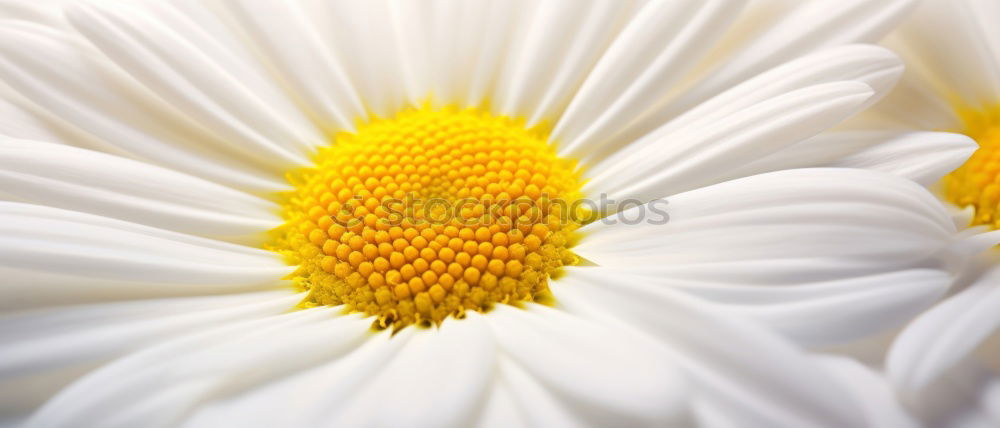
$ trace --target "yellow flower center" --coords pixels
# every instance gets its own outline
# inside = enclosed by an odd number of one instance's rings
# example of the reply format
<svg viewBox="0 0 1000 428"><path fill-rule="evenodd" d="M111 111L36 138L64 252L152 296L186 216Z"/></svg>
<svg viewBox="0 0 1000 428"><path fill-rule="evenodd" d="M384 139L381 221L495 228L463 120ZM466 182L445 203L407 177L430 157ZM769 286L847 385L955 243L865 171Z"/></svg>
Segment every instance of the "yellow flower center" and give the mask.
<svg viewBox="0 0 1000 428"><path fill-rule="evenodd" d="M448 316L460 317L467 310L486 311L494 304L540 300L548 296L548 280L558 268L577 261L568 249L570 235L579 225L570 214L572 203L580 199L580 176L575 163L558 157L541 129L525 127L522 122L472 109L432 109L427 107L400 112L395 118L374 120L360 126L356 133L339 133L332 144L320 149L314 159L316 166L287 174L294 188L282 205L285 224L276 229L270 248L283 254L299 268L291 275L294 285L310 292L300 306L343 305L350 311L376 316L380 327L401 327L415 323L439 323Z"/></svg>
<svg viewBox="0 0 1000 428"><path fill-rule="evenodd" d="M960 113L964 123L964 128L961 132L973 138L979 145L977 151L968 159L966 163L944 178L944 192L947 199L960 207L972 206L975 210L973 225L986 225L995 229L1000 227L1000 105L999 107L983 110L967 110Z"/></svg>

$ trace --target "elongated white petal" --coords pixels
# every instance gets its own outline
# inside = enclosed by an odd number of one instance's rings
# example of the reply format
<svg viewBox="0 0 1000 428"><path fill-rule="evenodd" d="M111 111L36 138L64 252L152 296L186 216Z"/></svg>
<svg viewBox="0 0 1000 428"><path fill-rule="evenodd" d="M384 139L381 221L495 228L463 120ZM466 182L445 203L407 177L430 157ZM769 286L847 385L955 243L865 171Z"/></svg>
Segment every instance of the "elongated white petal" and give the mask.
<svg viewBox="0 0 1000 428"><path fill-rule="evenodd" d="M961 166L978 147L975 141L961 134L921 132L896 135L887 138L880 144L868 148L839 161L833 162L828 166L859 168L885 172L910 179L926 186L930 186L940 181L943 176Z"/></svg>
<svg viewBox="0 0 1000 428"><path fill-rule="evenodd" d="M193 411L183 426L209 428L223 425L258 426L303 426L338 427L336 418L353 405L355 399L400 352L411 340L415 331L411 327L394 334L389 331L371 334L355 349L336 358L318 362L311 367L297 367L298 371L267 383L258 384L223 399L211 401ZM289 349L290 352L310 352L309 345L302 349ZM373 413L377 410L367 409Z"/></svg>
<svg viewBox="0 0 1000 428"><path fill-rule="evenodd" d="M274 171L269 172L246 159L247 148L236 149L218 137L204 131L184 118L175 110L135 84L130 78L80 41L42 27L25 25L5 25L0 30L0 78L18 94L58 121L49 121L44 125L56 127L55 132L73 135L73 143L191 173L201 177L257 192L278 190L283 187ZM0 121L18 120L18 117L4 116Z"/></svg>
<svg viewBox="0 0 1000 428"><path fill-rule="evenodd" d="M900 335L887 356L887 369L894 383L906 391L918 391L934 381L946 371L968 355L988 337L1000 330L1000 289L997 285L1000 280L1000 268L992 268L984 273L967 289L941 303L912 322Z"/></svg>
<svg viewBox="0 0 1000 428"><path fill-rule="evenodd" d="M769 69L738 84L688 110L662 127L658 132L675 129L699 122L714 121L768 99L790 92L824 83L843 81L857 81L869 86L876 93L865 104L873 102L881 95L889 91L904 69L901 59L891 51L877 46L853 44L824 48Z"/></svg>
<svg viewBox="0 0 1000 428"><path fill-rule="evenodd" d="M728 170L755 156L770 154L829 128L854 113L873 93L868 86L855 82L842 82L814 86L775 97L716 121L695 123L672 132L648 136L636 142L596 165L587 174L589 179L583 190L590 195L608 194L610 199L621 200L630 199L645 202L686 190L719 182L729 177Z"/></svg>
<svg viewBox="0 0 1000 428"><path fill-rule="evenodd" d="M63 28L67 26L65 21L62 16L60 7L66 2L62 0L42 0L31 2L26 2L15 0L2 0L0 3L0 19L7 20L19 20L37 23L49 26L55 28Z"/></svg>
<svg viewBox="0 0 1000 428"><path fill-rule="evenodd" d="M264 76L259 76L252 67L216 40L187 14L180 13L167 6L157 8L155 18L144 10L94 2L74 5L66 11L71 23L109 58L161 98L187 113L189 117L234 146L249 146L255 149L246 153L259 161L281 167L307 163L302 152L321 143L322 138L277 91Z"/></svg>
<svg viewBox="0 0 1000 428"><path fill-rule="evenodd" d="M540 2L537 7L529 7L530 15L525 16L513 32L513 39L508 49L495 91L494 109L505 114L527 117L529 125L546 120L554 120L579 92L581 85L600 58L623 55L618 47L606 52L612 42L635 12L643 14L633 2L567 1Z"/></svg>
<svg viewBox="0 0 1000 428"><path fill-rule="evenodd" d="M333 417L335 426L380 427L391 428L405 425L419 427L461 427L471 425L486 395L495 373L497 351L495 342L483 317L474 313L464 320L446 320L439 329L418 331L375 376L368 379L368 384L360 389L347 408ZM392 412L376 411L386 403L392 403Z"/></svg>
<svg viewBox="0 0 1000 428"><path fill-rule="evenodd" d="M526 310L500 305L487 316L503 353L573 410L585 416L593 425L602 426L615 423L631 425L658 425L682 417L685 402L686 382L671 361L669 354L649 339L619 326L612 326L535 304L528 304ZM530 403L522 403L524 410L530 414Z"/></svg>
<svg viewBox="0 0 1000 428"><path fill-rule="evenodd" d="M970 107L993 105L1000 99L1000 43L994 31L992 22L1000 15L1000 10L994 2L969 0L953 1L932 0L924 2L891 40L892 45L913 59L911 67L918 70L918 75L924 78L922 89L932 89L941 98L952 102L959 101ZM934 37L944 31L948 37Z"/></svg>
<svg viewBox="0 0 1000 428"><path fill-rule="evenodd" d="M666 288L649 286L643 277L610 271L601 267L581 267L571 269L566 275L553 283L552 288L560 306L573 313L603 320L612 325L619 323L652 335L668 348L692 379L703 400L712 401L712 407L724 410L728 416L746 426L864 426L857 412L858 405L804 353L766 330L753 323Z"/></svg>
<svg viewBox="0 0 1000 428"><path fill-rule="evenodd" d="M1000 360L1000 353L995 351L1000 348L994 347L992 352L988 352L976 358L971 356L964 359L940 376L936 381L919 391L909 390L903 391L903 399L912 413L920 419L924 426L935 427L952 427L991 428L1000 424L1000 371L995 363ZM1000 335L995 335L993 343L1000 343Z"/></svg>
<svg viewBox="0 0 1000 428"><path fill-rule="evenodd" d="M180 232L258 244L264 239L264 232L280 224L270 202L223 186L160 167L110 155L63 145L33 141L2 139L0 143L0 186L8 196L17 200L105 216Z"/></svg>
<svg viewBox="0 0 1000 428"><path fill-rule="evenodd" d="M764 31L748 43L742 44L734 55L726 57L718 63L718 67L707 77L701 80L673 103L670 110L676 113L688 109L739 82L784 62L788 61L820 48L853 43L875 43L894 28L915 6L917 2L913 0L891 0L876 2L864 0L848 0L834 3L826 2L798 2L799 6L773 24L765 27Z"/></svg>
<svg viewBox="0 0 1000 428"><path fill-rule="evenodd" d="M868 421L869 426L878 427L915 428L921 426L915 418L903 407L883 373L876 372L849 358L825 356L819 356L819 363L823 366L852 394L859 398L859 402L865 407L865 416Z"/></svg>
<svg viewBox="0 0 1000 428"><path fill-rule="evenodd" d="M722 304L724 309L752 317L765 322L768 326L802 344L809 345L827 345L833 343L845 343L871 335L873 328L880 329L903 324L911 319L945 293L953 278L946 272L935 269L913 269L810 283L788 287L733 284L717 284L695 281L673 281L668 278L660 280L652 273L648 274L652 283L681 290Z"/></svg>
<svg viewBox="0 0 1000 428"><path fill-rule="evenodd" d="M64 390L41 408L30 420L28 426L78 426L82 421L90 426L125 427L141 424L152 426L172 426L181 423L191 411L207 402L239 394L253 387L349 353L365 340L370 322L355 316L335 316L335 309L313 309L294 313L247 321L230 323L199 333L164 342L102 367Z"/></svg>
<svg viewBox="0 0 1000 428"><path fill-rule="evenodd" d="M12 90L8 88L0 88L0 117L4 118L0 122L0 134L14 138L74 145L74 140L87 138L80 134L72 135L70 127L53 126L51 117L47 117L36 107Z"/></svg>
<svg viewBox="0 0 1000 428"><path fill-rule="evenodd" d="M416 62L409 59L420 59L416 52L409 52L404 48L402 30L394 15L408 9L414 5L401 4L396 7L390 7L389 3L380 1L367 2L357 2L349 0L307 2L312 12L311 24L320 34L320 39L327 43L333 57L342 64L353 87L357 92L365 108L372 113L384 117L391 117L402 108L414 105L414 100L409 98L409 94L415 94L423 82L417 81L420 70L415 69ZM416 44L420 40L409 40Z"/></svg>
<svg viewBox="0 0 1000 428"><path fill-rule="evenodd" d="M595 264L633 272L662 287L676 287L726 305L738 305L742 311L807 344L833 343L878 333L925 308L934 298L941 295L951 281L947 269L956 240L954 224L936 198L913 183L881 173L836 169L802 169L763 174L684 193L602 219L581 228L584 237L573 251ZM859 318L838 325L836 320L849 312ZM811 309L815 314L803 318Z"/></svg>
<svg viewBox="0 0 1000 428"><path fill-rule="evenodd" d="M649 173L637 175L632 167L636 162L650 164L676 164L709 150L681 152L688 143L680 138L699 135L696 130L702 129L702 136L710 135L722 124L731 122L734 116L752 114L767 115L760 110L779 99L790 100L791 94L807 94L827 84L840 81L856 81L873 88L875 95L863 100L859 99L852 110L841 104L842 112L833 110L839 104L830 102L827 112L813 112L817 119L828 120L827 127L839 122L873 101L879 93L887 91L902 71L902 65L898 57L883 48L860 45L851 45L825 49L775 68L738 85L689 111L650 133L632 135L627 139L616 140L591 145L569 155L573 157L592 157L597 162L587 169L587 174L594 178L617 174L612 180L630 182L636 177L647 180ZM780 142L764 139L755 141L750 134L753 129L732 130L746 135L726 135L731 139L743 138L746 142L743 148L753 150L733 158L721 154L712 158L726 159L727 165L722 168L697 170L700 174L712 176L713 183L762 171L746 169L760 158L782 157L785 150L793 150L800 142L790 138ZM762 118L757 126L761 131L768 126L783 126L787 136L792 138L792 131L801 130L805 125L780 125L781 113L771 113L772 117ZM685 190L696 188L698 184L687 179L679 179L669 184ZM821 156L807 151L794 158L802 162L810 162ZM817 125L805 137L810 137L826 128ZM612 150L624 143L630 143L613 154ZM840 83L846 92L851 87L846 83ZM802 114L791 110L782 114ZM660 190L660 196L670 195Z"/></svg>
<svg viewBox="0 0 1000 428"><path fill-rule="evenodd" d="M865 129L870 128L903 131L911 130L952 131L960 129L961 121L954 107L954 102L948 90L937 85L935 77L909 57L904 57L907 62L907 69L900 81L885 97L870 110L851 121L851 125L857 124L856 128Z"/></svg>
<svg viewBox="0 0 1000 428"><path fill-rule="evenodd" d="M16 308L159 296L198 295L280 287L280 279L290 271L275 253L192 236L99 216L35 205L3 202L0 206L0 270L6 281L1 288L0 308Z"/></svg>
<svg viewBox="0 0 1000 428"><path fill-rule="evenodd" d="M97 365L149 345L208 326L236 320L273 315L288 311L302 296L286 291L268 292L186 298L158 299L145 301L101 303L24 311L0 317L0 390L21 392L0 398L0 408L5 415L27 415L62 388ZM24 390L23 385L33 385Z"/></svg>
<svg viewBox="0 0 1000 428"><path fill-rule="evenodd" d="M223 3L255 44L264 50L271 63L282 74L282 80L292 87L295 97L317 125L331 132L352 128L355 121L365 117L362 101L347 76L343 59L334 57L310 17L314 9L300 2L245 1Z"/></svg>
<svg viewBox="0 0 1000 428"><path fill-rule="evenodd" d="M437 87L448 85L454 85L457 100L464 100L464 105L473 106L487 104L494 93L495 84L502 65L503 58L510 42L507 31L524 20L527 13L533 5L538 6L538 2L524 2L514 3L514 7L507 7L512 3L494 0L489 2L485 16L476 21L482 27L473 27L472 32L479 32L483 34L472 37L463 37L470 60L465 68L472 71L467 76L457 75L446 83L438 83ZM434 74L449 76L449 74L438 71ZM464 92L459 92L464 88Z"/></svg>
<svg viewBox="0 0 1000 428"><path fill-rule="evenodd" d="M591 223L580 230L586 236L574 249L576 253L598 264L635 267L670 262L674 264L730 260L741 261L777 258L804 259L822 254L823 259L838 253L861 265L882 266L895 262L914 262L935 254L951 243L954 227L946 212L933 195L910 182L877 172L821 168L779 171L731 181L676 195L657 204L639 206ZM668 214L655 216L646 212L658 209ZM773 244L762 247L760 239L766 239ZM878 260L866 260L862 257L885 257ZM774 241L773 236L782 236L782 240Z"/></svg>
<svg viewBox="0 0 1000 428"><path fill-rule="evenodd" d="M875 42L904 18L917 1L911 0L897 0L877 2L852 0L834 3L819 1L796 2L778 1L757 2L746 9L746 13L738 20L709 57L707 68L688 85L676 91L671 98L649 112L640 120L632 124L627 132L615 137L615 143L634 140L701 103L767 70L817 51L846 44ZM901 69L895 73L879 76L876 82L868 82L875 91L871 104L885 95L898 77Z"/></svg>
<svg viewBox="0 0 1000 428"><path fill-rule="evenodd" d="M527 422L521 414L522 410L518 406L515 396L512 390L516 388L517 393L516 397L532 404L532 410L536 410L535 415L544 414L551 414L553 410L564 416L566 412L550 397L536 382L532 382L532 386L511 386L507 384L513 381L511 377L520 376L520 380L526 378L530 381L530 377L523 374L523 369L506 361L506 357L500 356L497 362L497 367L491 387L476 423L477 428L512 428L528 427ZM541 395L543 397L525 397L533 393ZM567 416L560 423L573 419ZM540 426L554 426L556 425L536 424ZM543 403L547 398L551 403ZM567 426L566 422L559 425Z"/></svg>
<svg viewBox="0 0 1000 428"><path fill-rule="evenodd" d="M561 151L589 160L581 147L591 146L597 141L604 141L617 133L657 103L698 59L724 30L739 11L741 5L723 1L651 1L646 4L627 25L594 67L553 130L553 138L561 143ZM654 55L635 46L649 46Z"/></svg>
<svg viewBox="0 0 1000 428"><path fill-rule="evenodd" d="M498 382L505 387L501 391L509 391L517 413L513 422L514 426L521 426L542 428L555 426L578 427L598 426L601 422L595 421L587 421L576 413L573 408L563 403L556 394L556 392L546 388L544 384L535 376L509 359L501 356L497 376Z"/></svg>
<svg viewBox="0 0 1000 428"><path fill-rule="evenodd" d="M974 141L960 134L927 132L882 131L869 130L828 132L801 142L781 151L740 168L739 174L744 175L793 168L829 166L860 168L886 172L913 180L926 186L934 184L946 174L961 165L977 147Z"/></svg>
<svg viewBox="0 0 1000 428"><path fill-rule="evenodd" d="M542 5L537 2L484 0L476 1L437 0L432 7L424 8L425 14L419 16L425 20L412 24L424 30L424 46L427 56L423 64L426 70L429 85L428 94L435 105L482 106L487 98L492 97L498 74L502 68L504 57L511 39L522 33L512 30L522 17Z"/></svg>
<svg viewBox="0 0 1000 428"><path fill-rule="evenodd" d="M0 377L7 378L57 368L62 365L81 364L114 356L145 343L150 343L180 332L187 332L194 328L226 320L286 312L303 296L289 291L271 291L218 296L206 296L88 304L75 306L29 310L1 316L0 343L7 351L0 360Z"/></svg>

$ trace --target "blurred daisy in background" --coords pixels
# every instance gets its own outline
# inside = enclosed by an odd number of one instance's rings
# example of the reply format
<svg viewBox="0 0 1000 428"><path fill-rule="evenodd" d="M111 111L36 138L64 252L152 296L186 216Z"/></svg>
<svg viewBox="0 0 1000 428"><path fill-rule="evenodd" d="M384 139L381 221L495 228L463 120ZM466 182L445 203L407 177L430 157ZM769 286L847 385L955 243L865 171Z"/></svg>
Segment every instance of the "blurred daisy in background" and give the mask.
<svg viewBox="0 0 1000 428"><path fill-rule="evenodd" d="M635 2L378 2L86 2L57 8L0 2L0 79L5 83L0 146L0 271L0 395L3 423L33 426L659 426L672 423L711 426L874 426L880 423L843 370L830 371L794 345L843 343L900 325L947 290L956 238L953 221L934 197L910 181L873 171L798 167L832 164L820 134L878 101L902 73L900 60L884 48L850 43L876 41L910 10L912 1L754 2L692 0ZM527 196L533 206L493 212L470 206L461 218L488 220L477 227L424 221L408 214L397 224L381 202L410 195L482 202ZM669 222L564 221L549 196L572 201L602 197L636 203L613 218L632 218L664 202ZM926 167L947 170L949 158Z"/></svg>

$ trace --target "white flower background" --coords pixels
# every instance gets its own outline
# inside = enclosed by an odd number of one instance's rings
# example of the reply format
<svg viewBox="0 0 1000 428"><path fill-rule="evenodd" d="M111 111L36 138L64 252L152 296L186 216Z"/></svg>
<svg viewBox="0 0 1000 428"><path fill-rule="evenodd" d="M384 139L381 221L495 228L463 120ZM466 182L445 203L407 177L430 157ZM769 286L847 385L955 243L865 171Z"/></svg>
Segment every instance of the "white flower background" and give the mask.
<svg viewBox="0 0 1000 428"><path fill-rule="evenodd" d="M968 227L970 211L940 200L936 184L977 150L954 115L954 93L969 105L1000 105L1000 1L841 0L458 1L248 0L38 1L0 0L0 426L53 427L467 427L686 426L723 427L1000 427L1000 293L995 231ZM374 332L369 318L330 307L291 310L302 298L283 277L294 269L262 247L266 232L282 223L275 194L288 188L284 172L310 164L310 156L333 135L375 115L388 117L429 100L437 106L477 107L551 126L557 151L585 165L585 194L668 202L670 221L663 225L588 224L573 251L588 261L549 281L556 303L503 306L431 327Z"/></svg>

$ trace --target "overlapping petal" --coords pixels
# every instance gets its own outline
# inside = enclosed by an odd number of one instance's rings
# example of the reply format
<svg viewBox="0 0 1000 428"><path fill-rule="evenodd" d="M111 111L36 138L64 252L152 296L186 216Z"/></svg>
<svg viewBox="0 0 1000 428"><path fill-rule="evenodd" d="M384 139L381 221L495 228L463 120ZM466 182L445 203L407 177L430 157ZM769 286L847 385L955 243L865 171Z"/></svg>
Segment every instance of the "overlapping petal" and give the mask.
<svg viewBox="0 0 1000 428"><path fill-rule="evenodd" d="M642 275L651 286L677 288L753 316L803 343L815 344L854 340L897 325L923 309L946 291L951 281L949 266L957 233L949 215L932 195L911 182L874 172L835 169L801 169L762 174L684 193L626 210L581 228L585 237L574 250L589 262Z"/></svg>
<svg viewBox="0 0 1000 428"><path fill-rule="evenodd" d="M283 287L279 280L291 270L276 254L262 250L193 236L109 218L37 205L3 202L0 207L0 268L4 281L0 288L0 308L11 309L145 297L181 296L250 291Z"/></svg>
<svg viewBox="0 0 1000 428"><path fill-rule="evenodd" d="M802 352L759 326L673 290L648 283L648 278L599 267L576 267L553 285L553 291L560 300L560 306L570 312L634 328L659 340L664 348L671 352L698 387L697 399L711 402L713 407L722 408L727 416L752 426L864 426L855 409L858 403L846 398L839 387ZM733 352L734 349L754 350L750 352Z"/></svg>
<svg viewBox="0 0 1000 428"><path fill-rule="evenodd" d="M34 141L3 139L0 143L0 187L4 195L11 199L109 217L185 233L258 245L265 239L264 232L280 224L272 202L180 172L120 157L64 145Z"/></svg>

